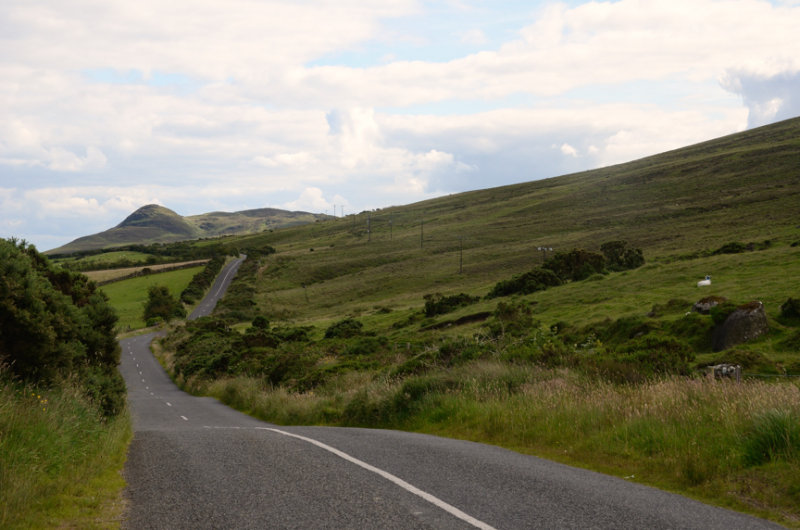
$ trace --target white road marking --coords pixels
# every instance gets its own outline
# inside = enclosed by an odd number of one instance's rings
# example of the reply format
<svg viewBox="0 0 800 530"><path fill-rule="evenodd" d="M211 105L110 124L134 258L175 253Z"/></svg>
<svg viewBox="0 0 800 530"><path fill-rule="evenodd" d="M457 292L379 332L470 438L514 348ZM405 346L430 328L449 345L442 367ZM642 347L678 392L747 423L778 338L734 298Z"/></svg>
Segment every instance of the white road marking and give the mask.
<svg viewBox="0 0 800 530"><path fill-rule="evenodd" d="M223 279L221 283L214 296L218 296L223 287L226 280L233 270L233 266L231 266L231 267L226 274Z"/></svg>
<svg viewBox="0 0 800 530"><path fill-rule="evenodd" d="M166 405L170 407L172 407L172 404L168 402L166 402Z"/></svg>
<svg viewBox="0 0 800 530"><path fill-rule="evenodd" d="M145 383L145 379L140 380L144 383Z"/></svg>
<svg viewBox="0 0 800 530"><path fill-rule="evenodd" d="M184 416L180 415L182 416L180 416L183 420L188 421L188 418Z"/></svg>
<svg viewBox="0 0 800 530"><path fill-rule="evenodd" d="M287 436L299 439L328 451L345 460L357 465L382 477L390 481L411 493L412 493L431 503L454 516L478 528L486 530L494 530L493 527L463 512L457 508L434 496L411 485L398 477L355 458L335 448L313 439L272 428L260 427L256 427L257 430L267 430Z"/></svg>

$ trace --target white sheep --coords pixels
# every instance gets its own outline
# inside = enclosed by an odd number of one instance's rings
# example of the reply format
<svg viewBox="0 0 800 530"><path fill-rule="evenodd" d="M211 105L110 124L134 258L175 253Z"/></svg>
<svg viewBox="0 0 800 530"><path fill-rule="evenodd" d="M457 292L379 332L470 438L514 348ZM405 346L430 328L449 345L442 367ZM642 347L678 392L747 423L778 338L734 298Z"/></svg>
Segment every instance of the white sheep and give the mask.
<svg viewBox="0 0 800 530"><path fill-rule="evenodd" d="M697 287L706 286L712 285L711 284L711 279L710 275L706 275L705 279L697 282Z"/></svg>

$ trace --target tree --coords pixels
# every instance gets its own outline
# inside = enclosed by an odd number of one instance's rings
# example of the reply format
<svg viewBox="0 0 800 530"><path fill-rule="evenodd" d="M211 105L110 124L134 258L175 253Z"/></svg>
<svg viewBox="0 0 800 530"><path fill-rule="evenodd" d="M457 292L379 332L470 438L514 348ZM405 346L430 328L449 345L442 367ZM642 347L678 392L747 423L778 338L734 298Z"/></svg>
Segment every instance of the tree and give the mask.
<svg viewBox="0 0 800 530"><path fill-rule="evenodd" d="M86 276L55 267L30 244L12 239L0 241L0 361L11 375L32 384L55 385L69 378L76 379L107 415L117 414L124 405L124 383L116 368L119 362L120 350L114 334L117 318L104 294Z"/></svg>
<svg viewBox="0 0 800 530"><path fill-rule="evenodd" d="M607 265L610 270L617 271L632 269L636 268L644 264L645 260L641 249L627 247L627 242L622 240L603 243L600 248L607 261Z"/></svg>
<svg viewBox="0 0 800 530"><path fill-rule="evenodd" d="M149 325L159 319L166 321L176 318L185 318L186 312L182 304L174 297L171 294L166 286L155 285L148 287L148 299L145 304L143 318Z"/></svg>

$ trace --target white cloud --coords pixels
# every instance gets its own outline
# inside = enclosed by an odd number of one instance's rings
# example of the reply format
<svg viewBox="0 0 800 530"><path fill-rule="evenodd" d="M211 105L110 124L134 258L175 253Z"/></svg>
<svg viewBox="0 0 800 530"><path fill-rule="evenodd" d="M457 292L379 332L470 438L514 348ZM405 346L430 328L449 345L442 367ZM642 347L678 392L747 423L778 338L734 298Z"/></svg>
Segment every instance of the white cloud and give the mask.
<svg viewBox="0 0 800 530"><path fill-rule="evenodd" d="M530 4L353 0L294 2L288 0L174 1L79 1L0 2L0 43L13 53L0 54L0 153L0 226L33 234L73 231L73 237L110 227L143 203L160 202L185 214L286 204L333 210L334 203L355 210L424 199L434 195L538 178L619 162L800 114L800 43L795 34L800 22L798 1L700 0L545 3L533 12Z"/></svg>
<svg viewBox="0 0 800 530"><path fill-rule="evenodd" d="M298 210L316 212L324 212L328 210L332 211L334 203L329 201L324 198L322 189L314 187L310 187L304 189L297 199L284 204L283 208L294 211Z"/></svg>
<svg viewBox="0 0 800 530"><path fill-rule="evenodd" d="M566 156L570 156L574 158L578 157L578 153L576 149L572 146L567 143L563 143L560 147L560 152Z"/></svg>

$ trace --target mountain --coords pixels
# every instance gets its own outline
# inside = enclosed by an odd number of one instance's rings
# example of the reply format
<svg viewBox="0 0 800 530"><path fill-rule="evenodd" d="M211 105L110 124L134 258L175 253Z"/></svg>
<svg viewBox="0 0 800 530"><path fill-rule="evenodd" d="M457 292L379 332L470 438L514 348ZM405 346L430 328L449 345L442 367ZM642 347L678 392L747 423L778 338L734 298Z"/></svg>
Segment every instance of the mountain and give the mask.
<svg viewBox="0 0 800 530"><path fill-rule="evenodd" d="M321 214L266 208L234 212L213 212L199 215L184 217L169 209L159 205L152 204L143 206L131 214L117 226L100 233L79 238L61 247L48 251L47 254L67 254L80 251L102 249L134 244L164 243L225 235L256 233L265 230L313 222L326 217Z"/></svg>

